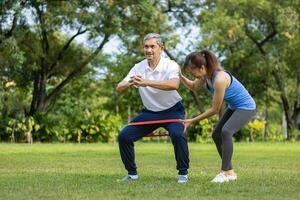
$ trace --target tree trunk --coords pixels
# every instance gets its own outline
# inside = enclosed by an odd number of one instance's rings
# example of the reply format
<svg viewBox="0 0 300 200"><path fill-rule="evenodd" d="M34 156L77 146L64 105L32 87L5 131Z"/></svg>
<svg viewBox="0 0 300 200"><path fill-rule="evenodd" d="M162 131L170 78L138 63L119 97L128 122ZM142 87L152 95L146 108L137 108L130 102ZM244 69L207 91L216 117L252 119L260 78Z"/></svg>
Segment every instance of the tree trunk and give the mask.
<svg viewBox="0 0 300 200"><path fill-rule="evenodd" d="M300 124L297 124L299 123L298 118L299 116L300 118L300 107L295 107L297 108L294 108L292 116L292 120L295 125L296 128L299 129L300 129Z"/></svg>
<svg viewBox="0 0 300 200"><path fill-rule="evenodd" d="M282 116L282 131L283 137L284 139L288 139L288 135L287 122L285 113L283 113Z"/></svg>
<svg viewBox="0 0 300 200"><path fill-rule="evenodd" d="M48 107L45 105L46 91L46 82L47 82L45 74L41 71L35 74L34 86L32 96L32 98L30 110L28 114L28 116L32 116L37 112L42 112L46 110L44 109Z"/></svg>
<svg viewBox="0 0 300 200"><path fill-rule="evenodd" d="M205 110L204 109L204 106L196 93L196 92L190 90L190 93L195 101L198 109L202 114Z"/></svg>
<svg viewBox="0 0 300 200"><path fill-rule="evenodd" d="M269 95L270 94L266 93L265 104L265 108L264 112L265 116L264 119L266 123L265 124L263 132L263 139L265 142L268 138L268 129L269 123L268 125L269 114L268 110L270 106L270 102ZM269 89L265 90L268 91L268 90Z"/></svg>
<svg viewBox="0 0 300 200"><path fill-rule="evenodd" d="M15 143L15 138L14 134L15 130L15 123L14 123L11 136L11 143Z"/></svg>
<svg viewBox="0 0 300 200"><path fill-rule="evenodd" d="M267 123L266 123L264 127L263 134L263 139L265 142L268 138L268 123ZM267 122L268 121L269 115L268 109L268 107L269 109L268 104L266 104L265 113L265 121Z"/></svg>
<svg viewBox="0 0 300 200"><path fill-rule="evenodd" d="M250 130L250 136L251 142L255 142L255 138L253 132L253 130Z"/></svg>
<svg viewBox="0 0 300 200"><path fill-rule="evenodd" d="M32 132L30 131L26 132L25 133L27 141L28 144L33 144L33 141Z"/></svg>
<svg viewBox="0 0 300 200"><path fill-rule="evenodd" d="M128 121L127 119L128 123L130 122L132 117L131 114L131 105L129 104L127 109Z"/></svg>
<svg viewBox="0 0 300 200"><path fill-rule="evenodd" d="M290 139L291 135L290 136L290 131L295 128L295 124L294 124L292 119L291 112L287 96L286 95L285 88L282 81L284 80L280 79L279 74L277 72L273 71L272 74L274 75L276 84L279 88L281 101L282 101L282 105L284 110L285 118L287 125L287 139Z"/></svg>
<svg viewBox="0 0 300 200"><path fill-rule="evenodd" d="M81 141L81 136L82 132L80 131L78 131L78 134L77 141L80 145Z"/></svg>
<svg viewBox="0 0 300 200"><path fill-rule="evenodd" d="M119 94L115 91L117 90L114 90L115 100L115 111L118 115L119 111Z"/></svg>
<svg viewBox="0 0 300 200"><path fill-rule="evenodd" d="M300 124L297 123L299 123L298 118L299 116L300 118L300 98L298 95L298 97L295 101L293 107L292 119L294 124L297 129L300 129ZM300 92L300 76L298 77L297 78L296 93L299 94Z"/></svg>
<svg viewBox="0 0 300 200"><path fill-rule="evenodd" d="M287 98L285 94L286 93L281 93L280 97L281 97L282 102L284 110L285 117L287 124L288 131L287 135L287 139L290 139L290 133L289 133L291 129L295 128L295 126L291 117L290 112L291 114L290 109Z"/></svg>

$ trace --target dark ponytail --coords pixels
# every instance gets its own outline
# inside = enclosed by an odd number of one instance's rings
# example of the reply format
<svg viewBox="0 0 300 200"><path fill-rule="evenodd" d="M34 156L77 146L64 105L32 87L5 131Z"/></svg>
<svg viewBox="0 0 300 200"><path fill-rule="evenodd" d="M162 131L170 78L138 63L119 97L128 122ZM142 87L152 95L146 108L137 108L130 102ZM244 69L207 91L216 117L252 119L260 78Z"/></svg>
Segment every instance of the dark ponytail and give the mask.
<svg viewBox="0 0 300 200"><path fill-rule="evenodd" d="M202 65L206 67L209 76L216 70L220 70L222 69L216 56L211 52L207 50L203 50L199 52L193 52L186 56L185 62L183 67L185 71L187 67L194 68L200 68Z"/></svg>

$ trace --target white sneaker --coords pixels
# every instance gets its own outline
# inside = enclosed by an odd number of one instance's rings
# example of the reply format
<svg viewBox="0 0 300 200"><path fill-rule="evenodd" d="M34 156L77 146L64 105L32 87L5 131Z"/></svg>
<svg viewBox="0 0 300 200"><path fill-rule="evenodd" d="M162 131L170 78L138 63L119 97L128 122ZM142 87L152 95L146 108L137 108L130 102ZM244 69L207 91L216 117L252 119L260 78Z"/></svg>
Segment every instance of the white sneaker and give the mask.
<svg viewBox="0 0 300 200"><path fill-rule="evenodd" d="M216 175L216 176L211 182L215 183L219 183L228 182L229 180L229 178L222 172L220 172L220 173Z"/></svg>
<svg viewBox="0 0 300 200"><path fill-rule="evenodd" d="M178 175L177 180L178 183L187 183L188 181L188 175Z"/></svg>
<svg viewBox="0 0 300 200"><path fill-rule="evenodd" d="M138 175L128 175L126 176L121 179L117 179L117 182L124 182L135 181L139 179Z"/></svg>
<svg viewBox="0 0 300 200"><path fill-rule="evenodd" d="M232 174L234 175L226 175L229 181L232 181L237 180L237 174Z"/></svg>

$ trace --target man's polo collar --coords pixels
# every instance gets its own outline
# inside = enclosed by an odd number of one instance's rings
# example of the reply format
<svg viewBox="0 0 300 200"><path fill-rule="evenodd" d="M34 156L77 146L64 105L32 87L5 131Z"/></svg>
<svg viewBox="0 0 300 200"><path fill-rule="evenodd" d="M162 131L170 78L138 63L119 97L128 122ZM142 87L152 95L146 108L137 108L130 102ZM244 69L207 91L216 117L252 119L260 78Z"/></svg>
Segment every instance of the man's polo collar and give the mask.
<svg viewBox="0 0 300 200"><path fill-rule="evenodd" d="M147 70L153 72L158 71L156 72L161 72L161 71L163 67L163 59L165 58L161 57L159 62L155 69L153 70L150 68L148 62L147 63Z"/></svg>

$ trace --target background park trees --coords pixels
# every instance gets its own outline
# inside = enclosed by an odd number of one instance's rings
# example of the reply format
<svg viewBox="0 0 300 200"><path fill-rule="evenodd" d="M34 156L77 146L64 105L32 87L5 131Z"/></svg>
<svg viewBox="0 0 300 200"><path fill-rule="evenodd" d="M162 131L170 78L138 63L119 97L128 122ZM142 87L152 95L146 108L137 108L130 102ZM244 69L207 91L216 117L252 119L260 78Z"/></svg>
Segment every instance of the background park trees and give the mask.
<svg viewBox="0 0 300 200"><path fill-rule="evenodd" d="M268 134L282 136L282 112L284 114L288 129L288 138L295 138L299 129L300 102L299 95L300 74L299 61L300 57L299 50L299 1L249 1L237 0L219 1L215 0L201 1L160 0L154 1L113 0L55 1L38 0L26 1L12 1L5 0L0 2L0 77L1 81L0 96L0 140L5 141L13 140L23 141L29 129L34 140L43 141L89 141L113 141L121 126L140 110L141 104L136 89L123 94L116 94L115 89L116 83L122 79L135 62L143 59L142 48L142 37L149 32L159 32L166 38L167 54L181 64L184 57L189 51L207 48L217 53L222 61L222 65L240 79L254 96L258 106L258 114L267 122L264 134L266 140ZM204 91L194 94L181 87L180 92L184 98L188 117L208 107L210 97ZM191 130L191 135L204 135L210 122L202 124ZM103 50L113 43L118 45L117 51ZM195 29L200 30L198 36L193 35ZM190 42L190 37L196 39Z"/></svg>

